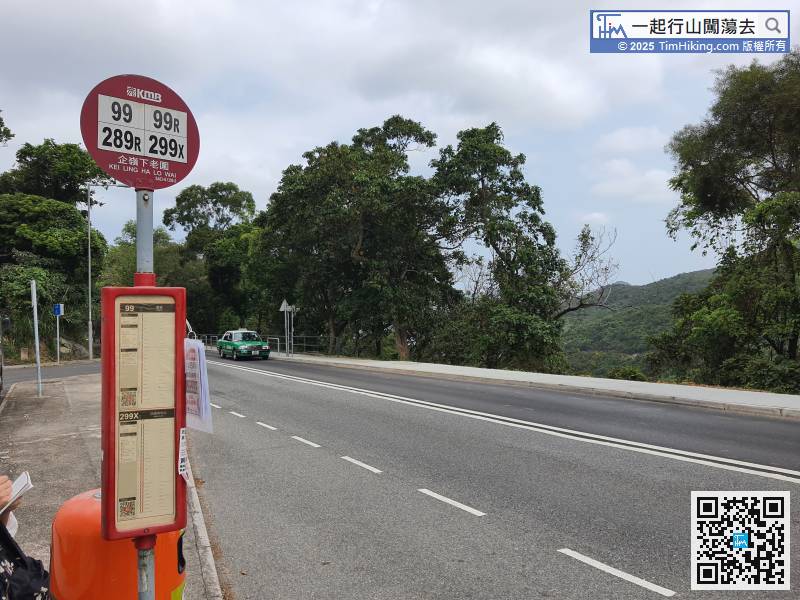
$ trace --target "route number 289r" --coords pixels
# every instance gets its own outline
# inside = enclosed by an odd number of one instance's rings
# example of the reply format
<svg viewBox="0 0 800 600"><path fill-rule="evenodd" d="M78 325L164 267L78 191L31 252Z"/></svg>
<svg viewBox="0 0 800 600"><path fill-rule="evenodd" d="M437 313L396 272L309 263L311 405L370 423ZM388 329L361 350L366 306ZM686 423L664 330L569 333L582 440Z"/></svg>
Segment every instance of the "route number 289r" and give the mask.
<svg viewBox="0 0 800 600"><path fill-rule="evenodd" d="M119 150L122 149L141 153L142 150L141 145L142 140L130 130L125 130L109 126L102 126L102 146Z"/></svg>

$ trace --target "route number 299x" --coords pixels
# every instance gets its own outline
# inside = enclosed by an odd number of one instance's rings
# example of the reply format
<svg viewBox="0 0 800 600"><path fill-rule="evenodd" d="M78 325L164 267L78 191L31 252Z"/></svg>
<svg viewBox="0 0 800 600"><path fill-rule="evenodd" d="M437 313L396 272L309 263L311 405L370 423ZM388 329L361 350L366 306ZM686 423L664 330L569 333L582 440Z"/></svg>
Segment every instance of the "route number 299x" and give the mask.
<svg viewBox="0 0 800 600"><path fill-rule="evenodd" d="M174 138L170 138L153 134L149 134L148 139L149 146L148 149L148 155L157 155L163 157L168 157L180 159L184 159L184 145Z"/></svg>

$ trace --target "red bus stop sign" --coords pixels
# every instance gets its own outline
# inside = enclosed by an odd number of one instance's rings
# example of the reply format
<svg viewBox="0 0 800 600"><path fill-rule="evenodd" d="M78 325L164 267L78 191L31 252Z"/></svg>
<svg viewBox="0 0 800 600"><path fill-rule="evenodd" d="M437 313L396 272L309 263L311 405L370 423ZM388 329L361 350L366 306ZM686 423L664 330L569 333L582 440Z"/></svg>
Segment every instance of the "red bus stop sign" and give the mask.
<svg viewBox="0 0 800 600"><path fill-rule="evenodd" d="M195 165L199 152L199 132L195 119L185 102L169 87L151 78L137 75L118 75L105 80L93 88L84 101L80 120L82 136L88 152L103 171L115 179L136 189L155 190L174 185L186 177Z"/></svg>

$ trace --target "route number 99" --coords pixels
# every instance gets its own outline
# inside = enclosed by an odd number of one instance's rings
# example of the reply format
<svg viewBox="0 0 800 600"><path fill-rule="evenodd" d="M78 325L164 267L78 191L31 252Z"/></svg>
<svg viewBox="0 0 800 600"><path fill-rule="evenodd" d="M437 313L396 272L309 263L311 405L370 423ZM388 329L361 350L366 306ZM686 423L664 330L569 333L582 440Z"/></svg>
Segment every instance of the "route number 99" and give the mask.
<svg viewBox="0 0 800 600"><path fill-rule="evenodd" d="M119 122L122 119L125 123L129 123L132 121L133 113L131 105L126 103L121 104L115 100L111 105L112 119Z"/></svg>

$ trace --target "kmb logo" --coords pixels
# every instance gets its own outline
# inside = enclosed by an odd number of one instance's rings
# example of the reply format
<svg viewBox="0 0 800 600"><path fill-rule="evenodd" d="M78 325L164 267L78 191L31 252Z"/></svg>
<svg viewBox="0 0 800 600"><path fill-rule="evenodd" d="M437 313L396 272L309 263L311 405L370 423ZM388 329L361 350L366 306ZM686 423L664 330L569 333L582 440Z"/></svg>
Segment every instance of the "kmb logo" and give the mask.
<svg viewBox="0 0 800 600"><path fill-rule="evenodd" d="M142 99L146 99L152 101L160 103L162 99L162 97L160 93L139 89L132 86L127 86L127 94L129 97L133 97Z"/></svg>

